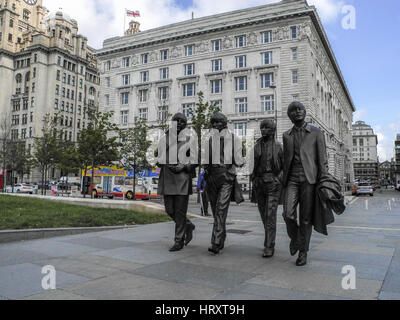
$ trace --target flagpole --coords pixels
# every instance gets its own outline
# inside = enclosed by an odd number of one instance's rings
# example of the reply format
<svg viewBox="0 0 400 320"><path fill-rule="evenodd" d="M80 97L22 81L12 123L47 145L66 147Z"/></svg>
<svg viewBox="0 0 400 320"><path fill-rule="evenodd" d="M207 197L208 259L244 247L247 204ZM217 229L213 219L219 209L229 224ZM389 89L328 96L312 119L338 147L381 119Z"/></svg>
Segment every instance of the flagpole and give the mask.
<svg viewBox="0 0 400 320"><path fill-rule="evenodd" d="M125 35L125 31L126 21L127 10L125 7L124 17L124 21L123 32L123 37Z"/></svg>
<svg viewBox="0 0 400 320"><path fill-rule="evenodd" d="M194 18L194 0L192 0L192 21Z"/></svg>

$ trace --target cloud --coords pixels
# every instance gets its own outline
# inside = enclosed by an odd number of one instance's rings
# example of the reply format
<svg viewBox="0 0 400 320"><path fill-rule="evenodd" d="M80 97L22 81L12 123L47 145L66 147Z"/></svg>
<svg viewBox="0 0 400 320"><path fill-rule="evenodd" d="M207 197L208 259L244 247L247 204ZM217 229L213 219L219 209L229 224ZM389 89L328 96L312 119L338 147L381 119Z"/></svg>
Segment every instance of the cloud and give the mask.
<svg viewBox="0 0 400 320"><path fill-rule="evenodd" d="M366 115L367 114L367 110L365 109L360 109L356 110L353 114L353 122L359 121L363 119Z"/></svg>
<svg viewBox="0 0 400 320"><path fill-rule="evenodd" d="M390 161L393 156L394 158L394 142L396 138L396 135L400 133L400 122L395 122L397 123L392 123L388 126L382 126L378 125L374 127L374 132L378 138L378 144L377 149L380 162L386 161L386 160Z"/></svg>
<svg viewBox="0 0 400 320"><path fill-rule="evenodd" d="M308 0L308 4L311 5L315 5L317 8L318 13L323 23L329 23L335 21L340 13L342 8L345 4L344 1L332 0Z"/></svg>
<svg viewBox="0 0 400 320"><path fill-rule="evenodd" d="M191 6L184 8L178 4L183 2L183 0L92 0L44 0L42 4L52 12L60 10L66 13L78 22L79 33L87 37L89 45L97 49L101 48L104 40L113 37L122 35L124 28L124 13L125 8L131 10L139 10L141 15L138 20L141 24L141 30L146 30L190 19L192 10ZM195 18L252 7L266 4L279 2L279 0L250 0L246 1L240 0L197 0L195 3ZM330 22L335 20L340 11L342 1L338 0L308 0L309 4L315 5L323 22ZM130 19L126 16L126 29Z"/></svg>

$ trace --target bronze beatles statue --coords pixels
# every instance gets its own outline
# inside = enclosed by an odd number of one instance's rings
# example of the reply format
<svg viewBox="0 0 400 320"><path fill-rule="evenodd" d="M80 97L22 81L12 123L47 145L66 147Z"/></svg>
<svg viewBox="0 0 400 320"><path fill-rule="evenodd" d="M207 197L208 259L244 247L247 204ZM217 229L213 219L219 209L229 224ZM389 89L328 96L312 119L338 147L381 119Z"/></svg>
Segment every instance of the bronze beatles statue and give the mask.
<svg viewBox="0 0 400 320"><path fill-rule="evenodd" d="M284 210L283 215L287 228L288 234L291 240L290 245L290 254L294 255L299 251L298 258L296 262L296 266L304 266L307 262L307 254L312 233L313 219L315 209L316 187L321 177L326 176L328 172L325 139L322 130L305 122L306 110L303 104L299 102L292 102L288 108L287 113L294 126L289 130L283 134L283 146L284 150L283 169L283 185L285 189L284 196ZM299 223L297 223L297 207L299 204Z"/></svg>
<svg viewBox="0 0 400 320"><path fill-rule="evenodd" d="M252 201L257 203L259 212L265 229L265 236L263 257L268 258L273 256L274 252L276 233L276 225L277 211L282 189L281 178L283 155L282 147L280 143L276 142L275 138L276 128L276 123L271 120L262 120L260 127L262 137L256 143L254 149L254 168L251 177L253 188L253 194Z"/></svg>
<svg viewBox="0 0 400 320"><path fill-rule="evenodd" d="M158 194L163 195L165 208L166 213L172 218L175 223L175 243L170 249L171 252L180 250L192 240L195 225L186 217L188 207L189 195L192 194L192 180L195 175L195 164L181 164L177 156L186 141L178 141L178 134L187 127L187 118L183 113L178 113L173 116L172 121L176 121L177 129L177 134L173 133L168 130L161 141L160 145L165 147L165 157L163 163L158 162L158 166L161 168L158 186ZM176 154L177 163L170 163L170 153L172 149ZM170 135L175 135L171 139ZM157 151L156 156L160 156Z"/></svg>

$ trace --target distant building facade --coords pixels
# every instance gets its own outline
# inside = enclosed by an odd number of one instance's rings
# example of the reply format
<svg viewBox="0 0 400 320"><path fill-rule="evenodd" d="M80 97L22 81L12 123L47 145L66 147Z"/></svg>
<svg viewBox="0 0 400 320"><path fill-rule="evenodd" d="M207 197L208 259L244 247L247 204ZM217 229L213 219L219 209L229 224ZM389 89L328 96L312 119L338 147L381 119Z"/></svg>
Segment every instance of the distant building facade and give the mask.
<svg viewBox="0 0 400 320"><path fill-rule="evenodd" d="M396 185L400 185L400 134L397 134L395 142L394 155L395 153L395 181Z"/></svg>
<svg viewBox="0 0 400 320"><path fill-rule="evenodd" d="M385 161L379 164L379 174L381 182L381 183L386 184L393 184L395 181L395 162L393 158L392 161Z"/></svg>
<svg viewBox="0 0 400 320"><path fill-rule="evenodd" d="M355 179L359 181L368 180L371 182L377 182L379 179L379 167L377 150L378 140L377 136L374 132L371 126L367 125L364 121L358 121L352 125L353 149L353 155L354 173Z"/></svg>
<svg viewBox="0 0 400 320"><path fill-rule="evenodd" d="M62 12L49 15L47 10L42 5L42 0L38 0L34 5L29 5L22 1L13 1L1 0L0 16L2 23L0 46L0 77L1 81L0 100L0 116L8 117L12 125L11 138L15 140L24 141L30 150L33 146L33 138L40 136L44 118L47 113L52 119L56 113L59 117L58 126L60 133L59 139L71 141L76 141L80 131L87 123L87 112L89 108L98 108L99 85L100 81L97 60L94 55L94 50L87 45L87 38L78 34L78 23ZM35 170L32 174L23 178L24 182L36 182L41 178ZM50 173L50 178L56 178L54 168Z"/></svg>
<svg viewBox="0 0 400 320"><path fill-rule="evenodd" d="M151 125L178 111L189 115L188 111L197 101L197 92L202 91L206 100L222 108L222 112L228 116L230 128L244 136L249 129L256 129L256 135L260 135L259 124L264 119L277 119L278 139L282 141L282 134L292 126L287 114L287 107L294 99L303 102L307 109L307 121L324 130L327 144L330 171L343 183L350 182L354 179L351 149L351 133L352 115L355 109L348 90L315 8L303 0L288 1L195 19L140 32L133 32L138 24L132 24L125 36L104 40L103 47L96 54L99 60L101 77L100 110L105 111L114 110L114 121L121 128L133 127L135 117L146 118Z"/></svg>

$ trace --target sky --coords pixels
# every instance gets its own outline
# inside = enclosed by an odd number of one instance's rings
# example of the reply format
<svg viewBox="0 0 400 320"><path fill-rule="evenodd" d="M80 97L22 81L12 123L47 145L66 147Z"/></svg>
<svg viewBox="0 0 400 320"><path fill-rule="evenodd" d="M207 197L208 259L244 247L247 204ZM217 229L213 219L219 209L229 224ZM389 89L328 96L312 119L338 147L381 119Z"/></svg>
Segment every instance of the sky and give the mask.
<svg viewBox="0 0 400 320"><path fill-rule="evenodd" d="M393 155L394 141L397 133L400 133L400 70L400 63L398 58L400 51L400 34L397 29L400 24L400 1L396 0L308 0L308 4L316 6L357 111L353 115L355 121L361 120L372 126L378 137L378 153L380 161L390 160ZM100 50L105 39L122 35L124 29L124 8L140 12L141 17L136 19L140 22L142 31L190 19L193 10L195 18L276 2L280 0L134 0L43 0L43 5L52 12L60 9L78 21L79 33L87 37L90 46ZM341 11L349 5L355 9L355 29L345 29L342 22L346 19L348 11ZM126 17L126 28L130 19Z"/></svg>

